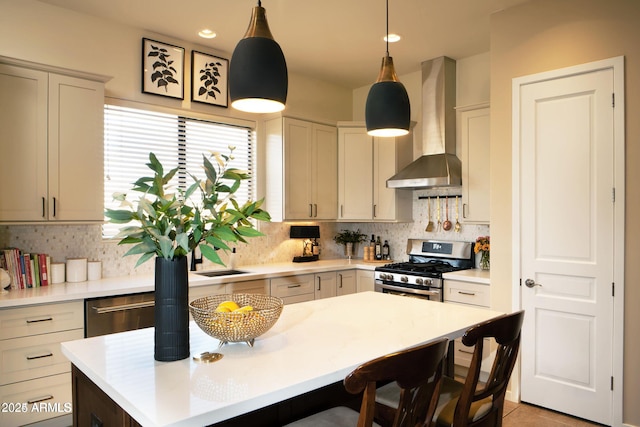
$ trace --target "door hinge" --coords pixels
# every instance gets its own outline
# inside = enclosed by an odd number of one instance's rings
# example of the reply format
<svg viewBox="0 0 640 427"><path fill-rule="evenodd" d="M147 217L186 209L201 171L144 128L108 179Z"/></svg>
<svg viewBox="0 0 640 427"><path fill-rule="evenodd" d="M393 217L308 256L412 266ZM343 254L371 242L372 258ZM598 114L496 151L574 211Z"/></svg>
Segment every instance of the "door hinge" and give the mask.
<svg viewBox="0 0 640 427"><path fill-rule="evenodd" d="M614 389L614 378L615 377L611 376L610 383L610 388L612 392Z"/></svg>

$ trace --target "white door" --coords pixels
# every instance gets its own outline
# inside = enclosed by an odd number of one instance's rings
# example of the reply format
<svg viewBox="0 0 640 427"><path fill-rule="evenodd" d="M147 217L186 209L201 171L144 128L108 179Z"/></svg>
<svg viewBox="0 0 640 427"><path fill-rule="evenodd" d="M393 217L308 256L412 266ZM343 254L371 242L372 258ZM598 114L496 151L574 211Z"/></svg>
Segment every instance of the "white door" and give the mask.
<svg viewBox="0 0 640 427"><path fill-rule="evenodd" d="M518 157L515 175L519 183L518 230L513 231L519 244L519 268L521 306L525 309L521 358L521 397L523 401L605 424L613 422L614 334L614 304L612 286L616 279L615 260L623 255L616 253L616 236L621 236L615 210L621 207L612 197L616 188L616 160L614 105L614 70L611 66L592 68L576 74L576 70L514 81L514 119L514 151Z"/></svg>

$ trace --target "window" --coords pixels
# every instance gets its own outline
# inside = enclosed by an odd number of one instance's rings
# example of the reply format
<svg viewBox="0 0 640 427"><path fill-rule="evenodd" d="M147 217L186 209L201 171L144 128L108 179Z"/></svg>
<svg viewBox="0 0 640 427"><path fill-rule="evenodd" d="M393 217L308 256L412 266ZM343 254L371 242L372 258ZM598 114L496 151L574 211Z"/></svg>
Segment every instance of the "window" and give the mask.
<svg viewBox="0 0 640 427"><path fill-rule="evenodd" d="M129 191L134 181L143 176L149 176L152 172L147 166L150 151L154 153L165 169L165 173L176 167L181 168L176 176L174 185L186 189L192 182L186 171L204 179L202 168L202 155L208 155L212 152L229 153L229 146L236 147L233 153L234 159L229 166L253 173L253 129L248 127L219 123L177 115L105 104L104 148L105 170L104 192L105 208L118 209L119 203L112 200L115 192L125 193ZM236 194L236 198L240 204L253 198L253 180L245 180ZM109 238L115 236L123 225L106 223L103 226L103 238ZM129 200L133 200L138 196L133 193Z"/></svg>

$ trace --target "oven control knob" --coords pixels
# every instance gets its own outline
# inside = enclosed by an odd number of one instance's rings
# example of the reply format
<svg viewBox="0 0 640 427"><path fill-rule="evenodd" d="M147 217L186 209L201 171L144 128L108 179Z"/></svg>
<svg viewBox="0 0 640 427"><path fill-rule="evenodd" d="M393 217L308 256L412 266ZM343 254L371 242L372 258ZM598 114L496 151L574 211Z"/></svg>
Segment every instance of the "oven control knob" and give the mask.
<svg viewBox="0 0 640 427"><path fill-rule="evenodd" d="M421 285L423 285L424 282L422 278L417 278L416 280L416 284Z"/></svg>
<svg viewBox="0 0 640 427"><path fill-rule="evenodd" d="M408 277L406 276L401 276L400 280L402 281L400 282L407 283L408 281Z"/></svg>
<svg viewBox="0 0 640 427"><path fill-rule="evenodd" d="M425 279L424 282L425 286L431 286L433 283L432 279Z"/></svg>

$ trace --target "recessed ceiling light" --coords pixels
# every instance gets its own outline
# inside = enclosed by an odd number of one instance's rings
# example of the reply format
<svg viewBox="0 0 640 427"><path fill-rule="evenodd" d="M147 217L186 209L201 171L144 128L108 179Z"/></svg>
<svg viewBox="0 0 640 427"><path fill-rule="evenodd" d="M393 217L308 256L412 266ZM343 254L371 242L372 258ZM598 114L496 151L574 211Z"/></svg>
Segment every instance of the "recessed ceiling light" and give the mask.
<svg viewBox="0 0 640 427"><path fill-rule="evenodd" d="M203 38L210 39L214 38L218 35L215 32L209 29L204 29L200 31L199 30L198 35Z"/></svg>
<svg viewBox="0 0 640 427"><path fill-rule="evenodd" d="M385 40L383 41L387 41L390 43L398 42L401 38L400 35L391 33L389 34L383 38Z"/></svg>

